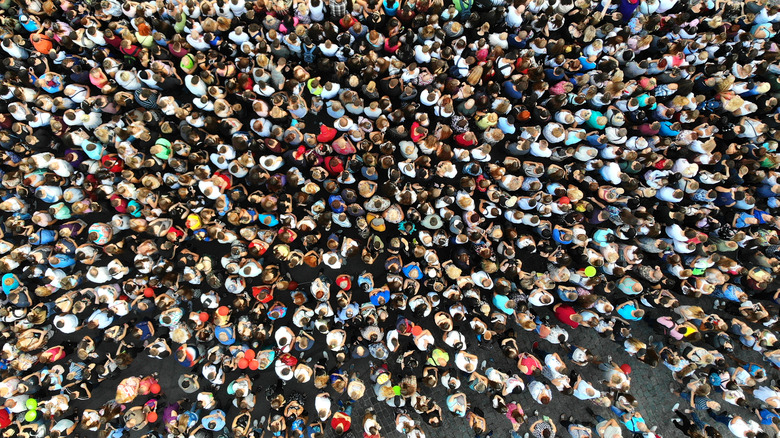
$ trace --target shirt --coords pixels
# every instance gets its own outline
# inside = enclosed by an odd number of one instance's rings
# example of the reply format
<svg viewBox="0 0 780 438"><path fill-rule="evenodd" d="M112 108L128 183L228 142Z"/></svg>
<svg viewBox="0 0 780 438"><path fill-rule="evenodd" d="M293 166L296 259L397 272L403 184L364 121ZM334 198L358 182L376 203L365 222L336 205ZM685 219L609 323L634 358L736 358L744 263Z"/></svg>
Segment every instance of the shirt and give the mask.
<svg viewBox="0 0 780 438"><path fill-rule="evenodd" d="M337 429L338 425L342 425L343 429L345 432L349 430L351 426L351 417L346 414L342 412L338 412L332 417L331 425L334 430Z"/></svg>
<svg viewBox="0 0 780 438"><path fill-rule="evenodd" d="M555 313L558 320L566 324L575 330L580 324L571 319L572 316L576 314L576 312L573 307L566 305L560 305L555 309Z"/></svg>
<svg viewBox="0 0 780 438"><path fill-rule="evenodd" d="M762 367L758 365L754 364L748 364L741 367L743 368L749 372L751 376L755 377L760 373L758 372L763 372L764 375L766 375L765 369Z"/></svg>
<svg viewBox="0 0 780 438"><path fill-rule="evenodd" d="M577 398L581 400L587 400L592 399L599 398L601 395L600 391L596 390L591 384L583 380L574 386L573 395ZM590 388L595 392L592 396L587 394L587 389Z"/></svg>
<svg viewBox="0 0 780 438"><path fill-rule="evenodd" d="M761 409L759 412L760 420L760 424L765 425L770 425L773 423L772 421L774 417L780 418L778 415L766 409Z"/></svg>
<svg viewBox="0 0 780 438"><path fill-rule="evenodd" d="M542 367L540 362L536 358L532 356L525 356L520 360L520 364L527 367L526 375L531 375L535 369Z"/></svg>
<svg viewBox="0 0 780 438"><path fill-rule="evenodd" d="M568 433L574 438L592 438L592 431L588 428L582 425L578 424L571 424L568 428ZM581 428L587 429L588 430L579 429Z"/></svg>
<svg viewBox="0 0 780 438"><path fill-rule="evenodd" d="M777 399L780 398L780 393L770 388L765 386L760 387L756 388L753 394L755 398L760 400L775 408L778 407L778 403L776 399L771 403L767 401L773 398Z"/></svg>
<svg viewBox="0 0 780 438"><path fill-rule="evenodd" d="M731 420L728 426L730 431L738 438L746 438L748 432L757 432L758 427L754 427L750 424L746 422L740 417L736 417Z"/></svg>
<svg viewBox="0 0 780 438"><path fill-rule="evenodd" d="M580 347L578 347L572 352L570 357L575 364L580 365L584 365L588 363L587 358L587 354L586 350Z"/></svg>
<svg viewBox="0 0 780 438"><path fill-rule="evenodd" d="M733 380L740 386L747 386L748 382L748 379L752 377L747 371L742 368L736 368L732 375Z"/></svg>
<svg viewBox="0 0 780 438"><path fill-rule="evenodd" d="M610 425L605 428L601 434L602 438L623 438L622 431L618 426L612 425Z"/></svg>
<svg viewBox="0 0 780 438"><path fill-rule="evenodd" d="M550 436L552 436L553 432L552 428L549 423L545 421L546 422L541 422L536 424L532 432L535 438L541 438L544 436L543 433L544 430L549 430L550 432Z"/></svg>
<svg viewBox="0 0 780 438"><path fill-rule="evenodd" d="M218 431L223 429L226 425L224 412L220 410L215 410L210 414L204 417L201 422L204 428L208 430L214 431Z"/></svg>
<svg viewBox="0 0 780 438"><path fill-rule="evenodd" d="M567 332L558 326L554 326L550 328L550 334L544 338L548 341L553 344L560 344L561 342L559 338L562 334L564 343L569 337Z"/></svg>
<svg viewBox="0 0 780 438"><path fill-rule="evenodd" d="M67 334L75 332L79 324L78 318L72 314L66 314L64 315L59 315L55 316L54 321L55 327L62 332Z"/></svg>
<svg viewBox="0 0 780 438"><path fill-rule="evenodd" d="M493 298L493 304L501 311L509 315L514 315L514 309L510 308L505 305L509 302L509 298L507 296L499 294L495 294Z"/></svg>
<svg viewBox="0 0 780 438"><path fill-rule="evenodd" d="M745 398L745 394L741 389L733 390L724 389L722 395L724 401L733 405L737 405L739 399Z"/></svg>
<svg viewBox="0 0 780 438"><path fill-rule="evenodd" d="M342 1L340 2L331 2L329 5L331 17L338 19L341 19L347 12L347 1Z"/></svg>
<svg viewBox="0 0 780 438"><path fill-rule="evenodd" d="M99 309L94 311L92 315L88 318L87 322L93 321L97 321L97 328L102 330L109 326L113 321L113 316L108 315L103 309Z"/></svg>
<svg viewBox="0 0 780 438"><path fill-rule="evenodd" d="M543 383L536 381L532 381L528 386L530 394L535 401L540 402L543 395L551 396L550 390Z"/></svg>
<svg viewBox="0 0 780 438"><path fill-rule="evenodd" d="M709 399L711 398L701 396L703 397L695 397L694 401L695 407L698 410L707 410L708 408L707 403L708 403L713 400Z"/></svg>
<svg viewBox="0 0 780 438"><path fill-rule="evenodd" d="M617 309L619 315L625 319L634 321L638 321L642 319L641 317L636 317L632 315L633 311L637 310L633 304L628 304Z"/></svg>

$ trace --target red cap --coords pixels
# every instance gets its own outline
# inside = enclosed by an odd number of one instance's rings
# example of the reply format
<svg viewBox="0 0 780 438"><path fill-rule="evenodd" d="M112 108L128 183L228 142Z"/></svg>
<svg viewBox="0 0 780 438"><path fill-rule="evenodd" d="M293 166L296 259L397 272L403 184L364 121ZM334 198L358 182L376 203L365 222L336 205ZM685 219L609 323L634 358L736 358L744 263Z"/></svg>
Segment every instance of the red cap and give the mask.
<svg viewBox="0 0 780 438"><path fill-rule="evenodd" d="M339 275L336 279L336 284L342 289L346 290L350 290L352 286L351 280L351 276L350 276L346 274L341 274L343 275Z"/></svg>

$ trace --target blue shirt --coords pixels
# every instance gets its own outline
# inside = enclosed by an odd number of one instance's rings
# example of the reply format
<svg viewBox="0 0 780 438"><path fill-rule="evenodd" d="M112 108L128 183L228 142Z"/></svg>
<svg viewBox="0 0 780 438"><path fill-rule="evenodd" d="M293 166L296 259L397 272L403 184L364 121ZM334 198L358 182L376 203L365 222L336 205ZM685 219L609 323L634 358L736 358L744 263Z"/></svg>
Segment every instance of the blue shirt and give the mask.
<svg viewBox="0 0 780 438"><path fill-rule="evenodd" d="M607 241L607 236L614 233L614 231L610 229L603 229L603 228L595 231L593 235L593 241L602 247L609 245Z"/></svg>
<svg viewBox="0 0 780 438"><path fill-rule="evenodd" d="M231 326L215 326L215 332L217 340L222 344L227 346L235 344L235 333L234 328L231 324Z"/></svg>
<svg viewBox="0 0 780 438"><path fill-rule="evenodd" d="M766 409L761 409L759 412L760 420L760 424L763 425L770 425L773 423L772 421L774 417L780 418L777 414L770 411Z"/></svg>
<svg viewBox="0 0 780 438"><path fill-rule="evenodd" d="M206 430L217 431L222 430L226 424L224 419L225 415L223 411L218 409L213 411L202 419L201 423ZM210 423L213 421L215 424L210 427Z"/></svg>
<svg viewBox="0 0 780 438"><path fill-rule="evenodd" d="M637 310L633 304L628 304L619 308L618 309L618 314L625 319L634 321L638 321L642 319L641 317L636 317L632 315L632 311Z"/></svg>
<svg viewBox="0 0 780 438"><path fill-rule="evenodd" d="M553 237L556 242L566 245L572 243L572 238L564 239L563 235L559 229L555 228L554 230L553 228Z"/></svg>
<svg viewBox="0 0 780 438"><path fill-rule="evenodd" d="M499 294L495 294L493 298L493 304L501 311L509 315L513 315L515 310L505 306L509 302L509 298L507 296Z"/></svg>
<svg viewBox="0 0 780 438"><path fill-rule="evenodd" d="M388 16L396 16L396 14L399 8L400 8L400 4L396 0L392 0L392 4L387 4L390 3L386 0L384 0L382 3L383 8Z"/></svg>
<svg viewBox="0 0 780 438"><path fill-rule="evenodd" d="M152 335L151 329L149 321L145 321L135 325L135 327L141 330L141 334L140 339L142 341L149 339Z"/></svg>
<svg viewBox="0 0 780 438"><path fill-rule="evenodd" d="M640 432L640 430L638 426L638 424L643 423L646 421L641 417L632 417L629 421L625 422L624 423L625 426L629 431L634 432Z"/></svg>
<svg viewBox="0 0 780 438"><path fill-rule="evenodd" d="M322 427L318 424L314 424L316 425L311 425L307 426L306 431L308 437L312 437L316 433L321 433L322 431Z"/></svg>
<svg viewBox="0 0 780 438"><path fill-rule="evenodd" d="M388 289L380 289L377 293L370 296L371 303L375 306L379 306L386 303L390 300L390 293ZM380 303L380 298L384 299L383 303Z"/></svg>
<svg viewBox="0 0 780 438"><path fill-rule="evenodd" d="M766 375L765 369L762 367L758 365L754 364L747 364L742 367L743 368L747 371L748 371L751 376L756 377L756 376L759 371L763 371L763 374Z"/></svg>
<svg viewBox="0 0 780 438"><path fill-rule="evenodd" d="M29 32L33 32L38 31L39 27L35 21L30 17L27 17L27 21L23 22L22 21L22 17L25 15L23 14L19 16L19 21L24 28Z"/></svg>

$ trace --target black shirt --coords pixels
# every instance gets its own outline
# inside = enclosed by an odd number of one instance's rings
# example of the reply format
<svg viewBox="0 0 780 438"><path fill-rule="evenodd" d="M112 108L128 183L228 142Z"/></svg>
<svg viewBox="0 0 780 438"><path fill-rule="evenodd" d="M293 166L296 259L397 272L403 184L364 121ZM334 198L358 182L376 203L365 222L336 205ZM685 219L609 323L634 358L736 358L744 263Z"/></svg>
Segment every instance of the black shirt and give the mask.
<svg viewBox="0 0 780 438"><path fill-rule="evenodd" d="M169 76L164 79L159 85L163 90L168 91L181 88L183 86L183 82L175 76Z"/></svg>

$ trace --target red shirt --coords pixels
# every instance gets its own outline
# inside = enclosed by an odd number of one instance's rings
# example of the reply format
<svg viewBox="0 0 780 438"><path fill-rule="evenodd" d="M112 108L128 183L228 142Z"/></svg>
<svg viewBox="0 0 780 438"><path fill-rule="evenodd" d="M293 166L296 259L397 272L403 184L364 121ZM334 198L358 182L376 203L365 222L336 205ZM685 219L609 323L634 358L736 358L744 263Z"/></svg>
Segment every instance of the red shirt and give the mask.
<svg viewBox="0 0 780 438"><path fill-rule="evenodd" d="M338 425L342 425L344 432L348 431L351 426L351 417L347 416L344 412L337 412L333 417L331 424L332 428L335 430L337 429Z"/></svg>
<svg viewBox="0 0 780 438"><path fill-rule="evenodd" d="M476 140L467 140L465 137L466 132L455 136L454 138L457 144L463 147L471 147L476 146L477 142Z"/></svg>
<svg viewBox="0 0 780 438"><path fill-rule="evenodd" d="M344 171L344 164L342 160L335 157L329 156L325 158L325 166L331 175L338 175Z"/></svg>
<svg viewBox="0 0 780 438"><path fill-rule="evenodd" d="M8 410L4 408L0 409L0 429L5 428L11 424L12 420Z"/></svg>
<svg viewBox="0 0 780 438"><path fill-rule="evenodd" d="M558 306L555 310L555 314L558 320L571 327L575 329L580 325L571 319L571 316L576 314L576 311L572 307L568 305L563 304Z"/></svg>

